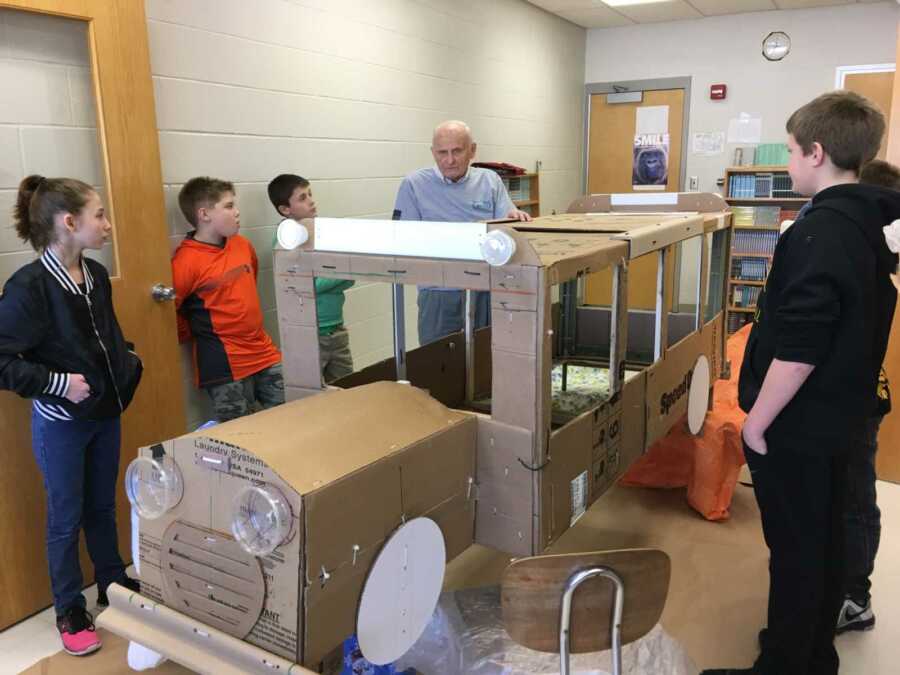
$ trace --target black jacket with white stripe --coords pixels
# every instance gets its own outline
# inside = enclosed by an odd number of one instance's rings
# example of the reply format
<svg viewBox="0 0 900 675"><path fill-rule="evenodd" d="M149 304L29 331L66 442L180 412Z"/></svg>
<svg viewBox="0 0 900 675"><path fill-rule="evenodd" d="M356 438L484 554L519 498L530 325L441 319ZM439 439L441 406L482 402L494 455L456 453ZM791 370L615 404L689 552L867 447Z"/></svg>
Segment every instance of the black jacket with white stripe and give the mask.
<svg viewBox="0 0 900 675"><path fill-rule="evenodd" d="M142 374L142 363L124 338L113 309L111 285L106 269L98 262L82 257L82 270L85 282L80 288L49 248L35 261L21 268L8 280L0 297L0 388L13 391L25 398L33 399L37 412L48 419L106 419L120 415L131 401ZM76 405L64 397L72 374L83 374L90 388L90 396Z"/></svg>

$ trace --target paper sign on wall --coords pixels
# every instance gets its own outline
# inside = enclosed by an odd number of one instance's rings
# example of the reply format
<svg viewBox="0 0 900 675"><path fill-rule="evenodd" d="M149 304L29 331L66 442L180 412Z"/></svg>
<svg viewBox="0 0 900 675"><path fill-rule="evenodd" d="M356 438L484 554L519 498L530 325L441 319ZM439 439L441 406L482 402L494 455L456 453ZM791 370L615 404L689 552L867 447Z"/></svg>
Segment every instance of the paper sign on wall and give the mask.
<svg viewBox="0 0 900 675"><path fill-rule="evenodd" d="M669 133L663 134L636 134L634 139L632 185L634 190L665 190L668 179L668 163L670 142Z"/></svg>
<svg viewBox="0 0 900 675"><path fill-rule="evenodd" d="M636 107L635 135L661 134L665 134L669 132L668 125L669 105L663 105L661 106Z"/></svg>
<svg viewBox="0 0 900 675"><path fill-rule="evenodd" d="M724 152L725 138L725 132L720 131L718 132L695 132L692 136L692 150L693 154L704 156L713 156L722 154Z"/></svg>
<svg viewBox="0 0 900 675"><path fill-rule="evenodd" d="M748 113L740 113L739 118L734 118L729 121L728 134L728 143L753 144L757 144L761 142L762 128L762 117L754 116Z"/></svg>

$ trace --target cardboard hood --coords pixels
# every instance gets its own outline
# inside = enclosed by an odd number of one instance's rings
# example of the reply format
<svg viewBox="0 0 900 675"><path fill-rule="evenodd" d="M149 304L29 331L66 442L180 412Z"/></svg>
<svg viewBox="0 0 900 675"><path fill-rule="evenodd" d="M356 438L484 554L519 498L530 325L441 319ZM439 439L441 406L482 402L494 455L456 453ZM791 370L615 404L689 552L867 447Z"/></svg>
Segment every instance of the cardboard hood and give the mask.
<svg viewBox="0 0 900 675"><path fill-rule="evenodd" d="M377 382L364 387L330 391L325 395L309 397L256 413L253 426L235 420L186 436L210 438L245 450L262 460L299 494L304 495L354 473L395 452L465 421L466 415L447 408L420 389L391 382Z"/></svg>

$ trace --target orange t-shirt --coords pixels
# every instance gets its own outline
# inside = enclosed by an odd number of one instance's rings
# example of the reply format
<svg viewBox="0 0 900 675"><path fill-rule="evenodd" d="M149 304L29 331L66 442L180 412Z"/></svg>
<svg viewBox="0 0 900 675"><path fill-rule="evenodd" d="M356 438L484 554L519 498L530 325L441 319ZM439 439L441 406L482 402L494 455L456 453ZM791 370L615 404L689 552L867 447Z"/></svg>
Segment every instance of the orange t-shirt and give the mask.
<svg viewBox="0 0 900 675"><path fill-rule="evenodd" d="M190 232L175 251L172 264L178 321L179 342L194 339L195 376L198 386L205 387L241 380L281 361L281 354L264 329L262 312L257 290L258 262L252 243L240 235L229 237L222 246L196 241Z"/></svg>

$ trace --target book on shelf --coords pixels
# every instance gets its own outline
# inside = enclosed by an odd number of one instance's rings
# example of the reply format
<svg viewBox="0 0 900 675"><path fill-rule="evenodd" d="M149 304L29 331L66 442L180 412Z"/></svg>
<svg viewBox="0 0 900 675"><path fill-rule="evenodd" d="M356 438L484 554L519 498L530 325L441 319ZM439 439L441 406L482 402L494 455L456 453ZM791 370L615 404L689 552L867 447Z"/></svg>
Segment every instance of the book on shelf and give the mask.
<svg viewBox="0 0 900 675"><path fill-rule="evenodd" d="M779 232L772 230L751 231L747 230L739 230L733 233L733 243L732 248L733 256L738 256L742 253L747 254L763 254L770 255L774 254L775 247L777 243Z"/></svg>
<svg viewBox="0 0 900 675"><path fill-rule="evenodd" d="M800 198L801 196L793 191L792 180L787 172L764 172L755 173L736 173L729 175L727 190L727 197L733 199L787 199Z"/></svg>
<svg viewBox="0 0 900 675"><path fill-rule="evenodd" d="M731 209L733 216L733 225L736 227L777 227L782 219L781 216L782 209L778 206L732 206Z"/></svg>
<svg viewBox="0 0 900 675"><path fill-rule="evenodd" d="M765 281L770 267L770 263L767 259L757 258L741 258L738 253L732 258L731 269L731 279L737 281L753 281L760 282Z"/></svg>
<svg viewBox="0 0 900 675"><path fill-rule="evenodd" d="M789 159L789 155L787 145L783 143L771 143L767 144L761 144L757 146L755 156L755 164L762 166L775 166L786 165Z"/></svg>
<svg viewBox="0 0 900 675"><path fill-rule="evenodd" d="M749 286L735 285L732 290L732 306L742 308L746 308L755 307L762 288L758 286Z"/></svg>
<svg viewBox="0 0 900 675"><path fill-rule="evenodd" d="M732 312L728 314L727 329L729 334L734 333L752 320L753 315L749 313L740 313Z"/></svg>

